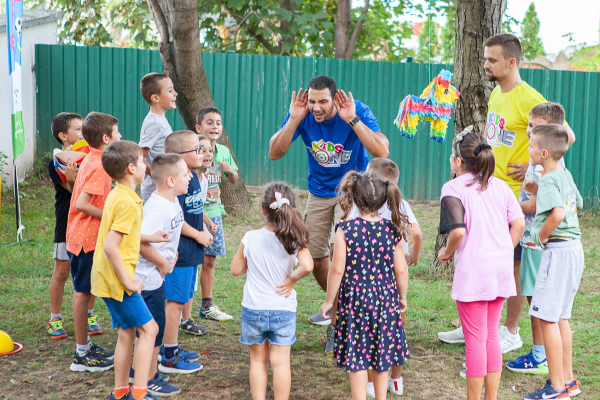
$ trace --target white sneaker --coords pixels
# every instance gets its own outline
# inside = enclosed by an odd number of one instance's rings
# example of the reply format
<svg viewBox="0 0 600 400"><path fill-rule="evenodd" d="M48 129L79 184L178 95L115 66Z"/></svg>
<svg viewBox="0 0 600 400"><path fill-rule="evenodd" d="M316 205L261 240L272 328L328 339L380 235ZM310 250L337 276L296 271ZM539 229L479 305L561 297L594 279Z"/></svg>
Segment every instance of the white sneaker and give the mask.
<svg viewBox="0 0 600 400"><path fill-rule="evenodd" d="M464 379L466 379L467 375L466 374L466 369L463 369L465 370L461 370L459 373L459 376Z"/></svg>
<svg viewBox="0 0 600 400"><path fill-rule="evenodd" d="M519 332L519 328L517 328L517 333L513 335L509 331L506 326L503 325L499 327L499 336L502 353L504 354L522 347L523 343L520 337Z"/></svg>
<svg viewBox="0 0 600 400"><path fill-rule="evenodd" d="M207 308L201 308L199 314L199 319L208 319L218 321L222 321L234 319L232 316L219 310L216 306L213 305Z"/></svg>
<svg viewBox="0 0 600 400"><path fill-rule="evenodd" d="M393 394L398 395L402 395L403 393L403 378L401 377L397 379L393 379L390 377L388 377L388 391Z"/></svg>
<svg viewBox="0 0 600 400"><path fill-rule="evenodd" d="M374 386L373 382L367 382L367 386L366 395L368 398L375 398L375 393Z"/></svg>
<svg viewBox="0 0 600 400"><path fill-rule="evenodd" d="M452 331L446 332L440 332L438 333L438 337L441 341L452 344L457 343L465 343L464 335L463 333L462 326Z"/></svg>

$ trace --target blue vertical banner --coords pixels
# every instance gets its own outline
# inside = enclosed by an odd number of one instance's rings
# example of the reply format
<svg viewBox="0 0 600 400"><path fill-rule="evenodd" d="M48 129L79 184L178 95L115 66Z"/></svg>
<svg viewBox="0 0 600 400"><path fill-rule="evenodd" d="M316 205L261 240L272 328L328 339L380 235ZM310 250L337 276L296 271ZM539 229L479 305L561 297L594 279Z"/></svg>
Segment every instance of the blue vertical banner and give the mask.
<svg viewBox="0 0 600 400"><path fill-rule="evenodd" d="M10 93L11 98L10 107L12 127L12 137L13 157L15 158L24 151L25 141L22 108L21 71L22 47L23 21L23 0L6 0L7 31Z"/></svg>

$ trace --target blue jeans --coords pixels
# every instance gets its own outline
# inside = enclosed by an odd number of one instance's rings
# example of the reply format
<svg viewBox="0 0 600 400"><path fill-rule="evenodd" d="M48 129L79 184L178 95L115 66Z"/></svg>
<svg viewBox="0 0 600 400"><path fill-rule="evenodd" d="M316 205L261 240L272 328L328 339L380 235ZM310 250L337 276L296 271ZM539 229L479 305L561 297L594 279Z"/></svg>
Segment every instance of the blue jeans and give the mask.
<svg viewBox="0 0 600 400"><path fill-rule="evenodd" d="M280 346L290 346L296 341L296 312L286 311L251 310L246 308L242 308L241 329L240 343L247 345L262 345L267 339L272 344Z"/></svg>

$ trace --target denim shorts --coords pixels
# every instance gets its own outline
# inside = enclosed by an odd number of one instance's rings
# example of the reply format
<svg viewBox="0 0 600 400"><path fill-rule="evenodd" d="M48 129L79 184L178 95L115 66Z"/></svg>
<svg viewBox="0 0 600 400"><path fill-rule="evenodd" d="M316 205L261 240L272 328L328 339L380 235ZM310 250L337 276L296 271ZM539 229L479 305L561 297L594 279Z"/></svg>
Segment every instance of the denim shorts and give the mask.
<svg viewBox="0 0 600 400"><path fill-rule="evenodd" d="M289 311L264 311L252 310L242 307L241 328L241 332L240 343L247 345L262 345L267 340L272 344L280 346L291 346L296 340L296 313Z"/></svg>
<svg viewBox="0 0 600 400"><path fill-rule="evenodd" d="M119 327L124 330L140 327L151 321L153 317L141 295L137 293L133 293L129 296L126 291L123 296L123 302L112 298L102 298L106 305L111 316L113 329Z"/></svg>
<svg viewBox="0 0 600 400"><path fill-rule="evenodd" d="M184 304L193 298L196 283L198 266L194 265L195 266L179 267L175 267L171 273L165 276L165 296L166 300L173 301Z"/></svg>
<svg viewBox="0 0 600 400"><path fill-rule="evenodd" d="M226 247L224 237L222 218L220 215L210 219L212 222L218 226L218 231L214 234L213 239L211 246L205 248L205 255L218 256L226 256Z"/></svg>

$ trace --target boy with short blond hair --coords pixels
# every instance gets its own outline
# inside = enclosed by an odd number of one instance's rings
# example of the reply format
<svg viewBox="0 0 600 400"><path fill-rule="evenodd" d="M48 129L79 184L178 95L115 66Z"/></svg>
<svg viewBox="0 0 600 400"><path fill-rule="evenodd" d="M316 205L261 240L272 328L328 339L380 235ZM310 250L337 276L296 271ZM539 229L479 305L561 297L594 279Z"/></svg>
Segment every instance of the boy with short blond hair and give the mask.
<svg viewBox="0 0 600 400"><path fill-rule="evenodd" d="M536 200L538 184L543 173L543 166L529 164L519 198L520 205L525 216L525 229L520 244L522 248L520 272L520 283L521 294L526 297L530 305L542 255L542 248L536 245L531 237L531 229L536 211ZM515 372L534 374L544 374L548 372L543 336L539 322L536 317L530 316L532 331L533 345L531 350L528 354L518 357L507 363L507 368ZM529 120L526 133L530 140L532 128L540 124L556 124L563 125L565 120L565 113L563 108L559 103L548 102L539 104L530 109ZM564 168L564 159L560 158L559 165Z"/></svg>
<svg viewBox="0 0 600 400"><path fill-rule="evenodd" d="M569 148L569 138L565 128L557 124L541 124L532 128L529 151L532 165L542 165L544 172L538 187L536 201L536 215L532 225L531 236L535 244L543 248L538 275L533 292L529 313L539 320L544 340L549 376L545 386L533 393L526 395L523 399L567 399L581 393L579 382L574 378L572 364L572 335L569 321L575 296L578 289L584 267L584 254L580 239L581 233L576 210L583 208L583 200L574 182L570 172L560 166L559 161Z"/></svg>
<svg viewBox="0 0 600 400"><path fill-rule="evenodd" d="M109 399L156 399L148 391L147 380L152 354L152 350L158 327L140 294L144 288L143 282L135 279L134 275L140 250L142 210L142 201L135 192L136 186L144 180L145 166L141 149L136 143L129 141L111 143L102 153L102 165L111 178L118 182L107 198L98 234L91 275L92 293L104 300L111 316L113 328L118 328L115 365L115 388ZM129 395L128 377L131 364L132 350L136 332L140 335L135 348L134 359L137 367L131 394Z"/></svg>
<svg viewBox="0 0 600 400"><path fill-rule="evenodd" d="M121 137L118 127L118 120L111 115L91 111L86 117L82 126L82 133L90 148L90 152L81 163L72 193L68 219L66 241L74 287L73 306L73 315L77 348L73 361L70 367L71 371L103 371L112 368L114 352L93 344L87 333L87 306L91 297L91 273L99 227L106 199L111 189L112 180L102 166L102 153L109 144L119 141Z"/></svg>
<svg viewBox="0 0 600 400"><path fill-rule="evenodd" d="M142 149L146 166L146 174L141 187L141 191L143 202L147 201L156 187L151 176L151 163L156 156L164 153L164 143L167 137L172 133L172 129L165 115L167 110L176 109L176 103L177 93L170 78L166 75L161 73L152 72L145 75L140 82L140 90L143 98L150 106L150 110L143 121L141 129L139 145Z"/></svg>
<svg viewBox="0 0 600 400"><path fill-rule="evenodd" d="M192 373L200 370L204 367L199 363L193 361L199 359L199 354L195 352L187 352L178 345L178 333L181 314L184 306L193 297L197 275L198 265L204 263L204 248L212 243L212 236L207 230L203 222L203 209L206 196L206 181L201 185L196 174L192 169L202 167L203 155L197 135L191 131L176 131L166 139L164 147L166 153L179 154L185 161L187 168L187 173L191 175L187 192L177 197L183 210L184 222L178 248L178 259L172 272L165 277L165 295L166 296L164 346L161 350L161 363L158 368L161 373Z"/></svg>

